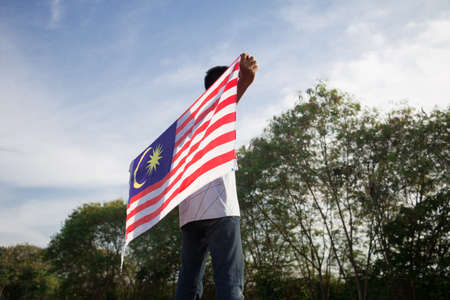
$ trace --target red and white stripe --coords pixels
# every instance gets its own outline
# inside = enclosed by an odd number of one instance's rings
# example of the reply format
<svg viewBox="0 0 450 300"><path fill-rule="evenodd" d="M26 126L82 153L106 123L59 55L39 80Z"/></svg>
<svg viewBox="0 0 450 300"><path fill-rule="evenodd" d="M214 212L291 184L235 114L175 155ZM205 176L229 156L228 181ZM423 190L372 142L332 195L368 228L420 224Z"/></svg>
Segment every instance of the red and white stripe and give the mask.
<svg viewBox="0 0 450 300"><path fill-rule="evenodd" d="M239 67L239 59L238 57L222 76L199 98L189 108L177 121L175 144L171 168L167 176L160 181L148 187L130 199L127 209L126 231L125 246L132 240L153 226L188 196L207 183L227 173L235 166L236 114L237 86Z"/></svg>

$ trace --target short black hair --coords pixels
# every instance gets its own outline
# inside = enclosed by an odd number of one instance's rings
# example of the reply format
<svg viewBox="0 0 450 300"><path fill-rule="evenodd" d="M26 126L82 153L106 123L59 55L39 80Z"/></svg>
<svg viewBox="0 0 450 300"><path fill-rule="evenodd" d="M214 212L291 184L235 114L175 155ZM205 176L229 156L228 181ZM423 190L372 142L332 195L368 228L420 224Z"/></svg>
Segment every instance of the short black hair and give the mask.
<svg viewBox="0 0 450 300"><path fill-rule="evenodd" d="M228 68L228 66L216 66L211 68L207 71L204 79L205 89L207 89L224 73Z"/></svg>

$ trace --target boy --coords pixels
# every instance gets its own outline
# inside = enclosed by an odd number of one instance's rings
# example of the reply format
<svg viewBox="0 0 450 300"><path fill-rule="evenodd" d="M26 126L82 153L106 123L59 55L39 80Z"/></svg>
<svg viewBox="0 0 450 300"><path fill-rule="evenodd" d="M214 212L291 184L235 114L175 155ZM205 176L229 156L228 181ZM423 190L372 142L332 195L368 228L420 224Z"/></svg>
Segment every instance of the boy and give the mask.
<svg viewBox="0 0 450 300"><path fill-rule="evenodd" d="M213 267L217 298L221 300L243 300L244 262L240 231L240 215L237 197L234 171L209 183L183 201L179 206L180 224L182 235L182 263L179 275L175 299L180 300L200 299L203 291L202 278L204 274L207 252L210 251ZM240 61L240 70L237 88L237 103L253 81L258 68L257 64L254 58L246 53L242 53ZM205 79L205 88L208 89L222 74L228 68L224 66L217 66L208 70Z"/></svg>

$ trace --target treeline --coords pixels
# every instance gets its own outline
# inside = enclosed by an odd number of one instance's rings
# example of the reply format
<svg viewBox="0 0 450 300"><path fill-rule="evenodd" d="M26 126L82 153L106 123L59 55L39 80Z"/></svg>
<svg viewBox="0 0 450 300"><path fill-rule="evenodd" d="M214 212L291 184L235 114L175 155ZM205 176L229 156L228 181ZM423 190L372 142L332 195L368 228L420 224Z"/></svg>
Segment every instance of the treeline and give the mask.
<svg viewBox="0 0 450 300"><path fill-rule="evenodd" d="M372 110L363 109L346 94L326 87L323 83L319 83L301 95L297 104L282 115L273 118L263 135L238 151L237 185L241 209L241 225L246 264L245 299L309 299L313 300L344 299L450 299L450 191L450 108L426 113L404 108L381 114ZM75 210L66 220L60 232L54 236L46 249L28 245L0 248L0 299L173 299L180 259L180 239L177 210L171 213L149 232L132 242L127 252L123 269L120 274L120 255L123 242L126 206L121 199L103 204L87 204ZM212 269L209 265L204 279L205 291L203 299L215 299Z"/></svg>

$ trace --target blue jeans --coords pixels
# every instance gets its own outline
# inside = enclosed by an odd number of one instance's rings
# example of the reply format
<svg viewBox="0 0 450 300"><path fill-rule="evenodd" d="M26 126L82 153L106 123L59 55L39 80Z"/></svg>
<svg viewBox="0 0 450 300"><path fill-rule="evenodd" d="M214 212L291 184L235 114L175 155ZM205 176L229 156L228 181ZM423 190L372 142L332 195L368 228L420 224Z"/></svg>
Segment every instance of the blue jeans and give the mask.
<svg viewBox="0 0 450 300"><path fill-rule="evenodd" d="M240 217L224 217L222 218L196 221L188 223L181 228L182 234L182 262L179 274L175 300L192 300L201 298L203 291L202 278L204 274L208 249L211 255L216 293L218 300L243 300L243 292L244 262L242 248L240 230Z"/></svg>

